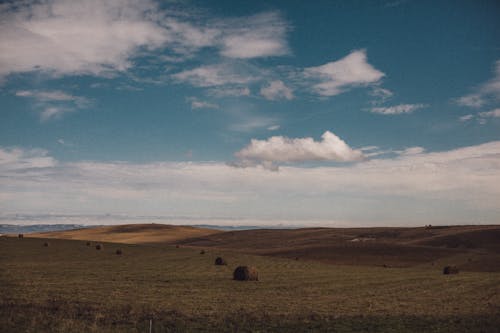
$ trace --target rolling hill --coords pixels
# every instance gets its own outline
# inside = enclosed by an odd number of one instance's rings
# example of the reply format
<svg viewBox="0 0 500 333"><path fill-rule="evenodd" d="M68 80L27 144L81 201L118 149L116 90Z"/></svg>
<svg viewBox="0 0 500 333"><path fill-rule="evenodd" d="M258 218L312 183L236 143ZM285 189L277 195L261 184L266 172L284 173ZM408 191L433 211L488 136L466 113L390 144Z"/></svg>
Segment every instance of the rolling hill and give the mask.
<svg viewBox="0 0 500 333"><path fill-rule="evenodd" d="M332 264L380 266L388 267L437 266L452 264L458 265L461 269L473 271L500 271L500 226L446 226L406 228L314 228L292 229L260 229L229 231L221 231L205 228L156 224L133 224L130 225L109 226L43 233L30 234L29 237L103 241L134 244L182 245L183 247L208 248L252 254L288 258L299 260L312 260Z"/></svg>
<svg viewBox="0 0 500 333"><path fill-rule="evenodd" d="M106 242L124 243L133 244L175 242L188 238L197 237L203 237L220 232L217 230L202 228L198 228L187 226L177 226L161 224L131 224L125 225L103 226L88 228L60 231L29 234L29 237L42 238L72 239L75 240L86 240Z"/></svg>

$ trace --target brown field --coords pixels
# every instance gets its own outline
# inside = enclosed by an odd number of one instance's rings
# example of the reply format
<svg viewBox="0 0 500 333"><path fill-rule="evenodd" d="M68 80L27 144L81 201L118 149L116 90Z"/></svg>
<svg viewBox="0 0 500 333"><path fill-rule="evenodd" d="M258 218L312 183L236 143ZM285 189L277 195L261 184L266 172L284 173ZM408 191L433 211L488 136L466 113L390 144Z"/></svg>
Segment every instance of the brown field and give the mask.
<svg viewBox="0 0 500 333"><path fill-rule="evenodd" d="M331 264L400 267L427 266L439 266L451 263L458 266L461 270L500 272L500 226L445 226L406 228L314 228L292 229L264 229L233 231L222 231L184 226L175 226L159 224L144 224L142 225L130 225L110 226L55 232L33 234L25 235L29 237L87 240L134 244L160 244L237 251L243 253L306 260L313 260Z"/></svg>
<svg viewBox="0 0 500 333"><path fill-rule="evenodd" d="M0 237L0 331L14 332L147 332L152 322L152 332L269 332L498 332L500 320L499 226L428 228L398 228L259 230L221 232L212 230L150 224L106 227L50 233L50 247L43 246L47 239L40 235L26 234L24 238ZM244 282L232 280L233 270L240 265L256 267L259 281ZM443 275L444 265L457 265L460 274ZM213 263L219 255L228 261L228 266L217 266ZM99 241L104 247L98 251L84 240ZM112 238L116 243L102 241ZM121 255L116 254L117 249L123 250Z"/></svg>
<svg viewBox="0 0 500 333"><path fill-rule="evenodd" d="M85 240L131 244L154 243L167 242L169 243L193 237L202 237L219 232L212 229L198 228L187 226L176 226L161 224L127 224L129 225L106 226L53 232L35 233L29 234L29 237L42 238L70 239L75 240Z"/></svg>

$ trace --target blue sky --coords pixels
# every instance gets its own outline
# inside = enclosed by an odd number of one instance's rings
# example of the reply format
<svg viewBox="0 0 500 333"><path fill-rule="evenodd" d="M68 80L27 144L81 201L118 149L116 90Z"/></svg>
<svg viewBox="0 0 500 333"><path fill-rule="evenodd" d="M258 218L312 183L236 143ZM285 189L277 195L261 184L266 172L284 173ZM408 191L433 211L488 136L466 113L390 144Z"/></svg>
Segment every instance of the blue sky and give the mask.
<svg viewBox="0 0 500 333"><path fill-rule="evenodd" d="M0 210L5 221L18 214L34 219L38 216L84 216L155 217L176 223L220 222L233 224L360 225L397 225L499 223L500 212L500 136L500 5L495 1L316 1L312 4L302 1L71 1L54 0L38 2L24 1L0 3Z"/></svg>

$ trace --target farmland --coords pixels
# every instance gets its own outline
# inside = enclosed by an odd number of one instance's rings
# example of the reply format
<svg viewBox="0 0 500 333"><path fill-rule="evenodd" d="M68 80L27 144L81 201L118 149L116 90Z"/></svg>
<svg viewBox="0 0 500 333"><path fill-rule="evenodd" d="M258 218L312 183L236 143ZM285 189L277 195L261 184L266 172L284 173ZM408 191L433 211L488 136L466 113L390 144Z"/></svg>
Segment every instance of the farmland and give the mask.
<svg viewBox="0 0 500 333"><path fill-rule="evenodd" d="M500 325L500 274L469 269L450 276L442 275L442 263L466 259L468 252L438 253L434 264L411 261L412 265L398 265L336 264L305 258L250 254L222 247L205 247L206 253L201 255L198 247L158 243L150 244L131 244L103 243L101 251L79 240L29 238L28 234L24 239L0 237L0 271L1 319L7 330L60 332L75 331L113 332L117 331L146 332L151 322L154 332L183 331L281 331L285 332L308 331L411 331L473 331L494 332ZM232 280L232 270L238 265L253 265L259 270L259 282L240 282ZM216 256L223 256L228 262L228 266L214 266ZM213 234L206 237L219 237L223 234ZM115 255L118 248L122 250L122 255ZM42 246L48 240L49 247Z"/></svg>

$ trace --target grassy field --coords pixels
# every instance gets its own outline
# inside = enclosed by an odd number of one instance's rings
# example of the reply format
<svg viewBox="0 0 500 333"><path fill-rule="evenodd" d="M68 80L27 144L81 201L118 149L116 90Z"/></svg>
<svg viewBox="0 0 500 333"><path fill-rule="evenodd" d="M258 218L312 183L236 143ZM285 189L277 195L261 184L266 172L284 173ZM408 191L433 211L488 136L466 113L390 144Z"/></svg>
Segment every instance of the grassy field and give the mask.
<svg viewBox="0 0 500 333"><path fill-rule="evenodd" d="M295 260L209 249L202 255L198 249L171 246L149 245L133 245L104 243L104 249L99 251L82 241L50 239L50 247L43 247L44 239L0 237L0 312L1 330L7 332L148 332L151 319L154 332L212 331L217 332L300 332L304 331L353 332L365 331L376 332L497 332L500 325L500 273L464 272L451 276L442 275L441 267L390 268L346 265L328 265L313 261ZM232 270L239 264L254 265L259 272L259 282L238 282L232 280ZM219 254L228 260L228 266L214 266L214 260ZM123 250L122 256L114 254L118 247Z"/></svg>

